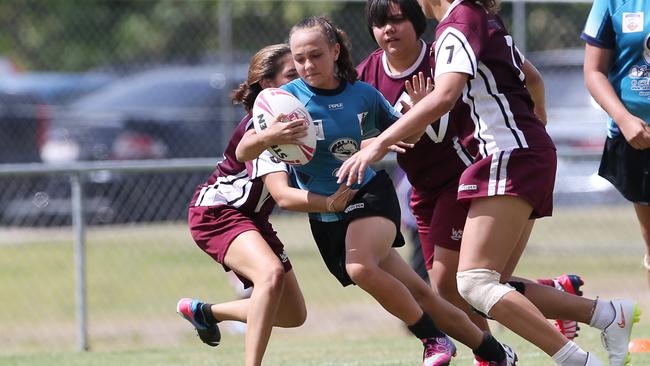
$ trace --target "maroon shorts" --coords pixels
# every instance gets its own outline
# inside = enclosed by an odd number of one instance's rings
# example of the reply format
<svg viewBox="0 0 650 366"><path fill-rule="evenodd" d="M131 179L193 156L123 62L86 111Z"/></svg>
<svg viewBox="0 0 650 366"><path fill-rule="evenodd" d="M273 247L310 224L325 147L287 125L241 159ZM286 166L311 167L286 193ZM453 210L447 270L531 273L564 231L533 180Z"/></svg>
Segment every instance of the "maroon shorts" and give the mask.
<svg viewBox="0 0 650 366"><path fill-rule="evenodd" d="M458 189L458 200L468 207L472 199L477 198L504 195L520 197L526 200L533 208L530 219L538 218L552 215L553 203L553 193L557 163L556 150L547 148L529 148L499 152L477 161L465 170L461 176Z"/></svg>
<svg viewBox="0 0 650 366"><path fill-rule="evenodd" d="M231 270L224 263L224 258L231 244L235 238L244 232L251 230L258 231L272 250L281 261L286 272L290 271L292 267L282 244L272 226L267 220L257 220L246 215L233 207L223 205L207 207L199 206L190 206L188 214L188 221L191 234L197 245L217 262L223 265L226 271ZM252 286L252 281L236 273L246 288Z"/></svg>
<svg viewBox="0 0 650 366"><path fill-rule="evenodd" d="M424 192L419 192L414 187L411 199L411 207L416 220L419 235L426 267L429 271L432 268L435 246L439 246L452 250L459 251L460 248L463 230L467 214L467 209L457 201L457 185L454 183L435 194Z"/></svg>

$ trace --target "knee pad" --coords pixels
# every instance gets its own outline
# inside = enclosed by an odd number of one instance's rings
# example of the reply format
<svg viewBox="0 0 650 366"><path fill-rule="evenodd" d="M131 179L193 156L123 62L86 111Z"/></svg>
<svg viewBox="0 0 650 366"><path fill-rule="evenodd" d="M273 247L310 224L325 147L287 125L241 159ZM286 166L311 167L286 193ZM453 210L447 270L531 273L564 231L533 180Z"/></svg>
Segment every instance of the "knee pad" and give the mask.
<svg viewBox="0 0 650 366"><path fill-rule="evenodd" d="M459 293L468 303L479 311L487 315L493 306L507 293L516 290L509 285L499 283L500 275L497 271L486 269L474 269L457 273L457 284Z"/></svg>

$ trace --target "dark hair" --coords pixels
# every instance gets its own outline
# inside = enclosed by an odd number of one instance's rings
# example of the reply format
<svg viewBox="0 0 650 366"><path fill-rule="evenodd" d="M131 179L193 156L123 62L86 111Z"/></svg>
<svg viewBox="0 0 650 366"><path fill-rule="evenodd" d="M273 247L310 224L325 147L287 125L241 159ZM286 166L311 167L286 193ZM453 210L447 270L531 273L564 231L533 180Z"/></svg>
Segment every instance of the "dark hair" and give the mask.
<svg viewBox="0 0 650 366"><path fill-rule="evenodd" d="M284 56L290 54L290 49L288 44L274 44L263 48L256 53L251 59L248 71L247 80L239 85L237 89L233 90L231 97L233 103L241 103L247 111L252 110L253 104L257 96L262 90L261 81L276 78L282 67L281 60Z"/></svg>
<svg viewBox="0 0 650 366"><path fill-rule="evenodd" d="M475 2L483 6L488 12L493 14L498 12L500 8L500 4L499 0L475 0Z"/></svg>
<svg viewBox="0 0 650 366"><path fill-rule="evenodd" d="M368 0L366 6L367 28L372 39L375 40L373 32L373 26L382 27L388 22L391 4L396 4L400 9L404 17L411 22L418 38L420 38L425 31L427 26L427 22L426 17L422 9L417 0Z"/></svg>
<svg viewBox="0 0 650 366"><path fill-rule="evenodd" d="M353 84L358 78L357 72L351 57L349 40L344 31L338 28L326 16L312 16L301 21L292 27L290 32L289 37L296 31L302 29L319 28L331 46L333 46L338 43L340 46L340 52L336 64L337 68L336 72L336 76Z"/></svg>

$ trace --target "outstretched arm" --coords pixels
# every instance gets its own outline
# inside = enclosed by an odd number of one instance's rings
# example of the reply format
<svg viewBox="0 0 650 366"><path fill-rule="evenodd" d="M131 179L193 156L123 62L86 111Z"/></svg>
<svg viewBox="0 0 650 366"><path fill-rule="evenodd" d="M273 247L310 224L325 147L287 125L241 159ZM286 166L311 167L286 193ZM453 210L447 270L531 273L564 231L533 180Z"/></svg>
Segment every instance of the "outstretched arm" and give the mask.
<svg viewBox="0 0 650 366"><path fill-rule="evenodd" d="M650 147L650 127L641 119L631 114L623 104L617 95L607 77L608 70L613 56L613 50L602 48L587 44L585 51L584 74L586 86L591 94L599 105L611 116L623 135L631 146L636 149L644 149Z"/></svg>
<svg viewBox="0 0 650 366"><path fill-rule="evenodd" d="M353 197L356 192L343 185L333 194L327 197L304 190L289 186L289 175L285 172L275 172L264 175L262 178L271 195L275 201L281 208L293 211L308 212L335 212L342 211L346 206L349 200Z"/></svg>
<svg viewBox="0 0 650 366"><path fill-rule="evenodd" d="M461 94L468 78L468 74L453 72L439 75L435 81L435 89L414 106L396 122L378 136L375 140L345 161L337 173L339 183L345 182L350 186L356 182L360 184L363 180L364 171L370 164L379 160L386 154L388 147L409 136L415 135L424 131L431 121L435 121L450 111Z"/></svg>

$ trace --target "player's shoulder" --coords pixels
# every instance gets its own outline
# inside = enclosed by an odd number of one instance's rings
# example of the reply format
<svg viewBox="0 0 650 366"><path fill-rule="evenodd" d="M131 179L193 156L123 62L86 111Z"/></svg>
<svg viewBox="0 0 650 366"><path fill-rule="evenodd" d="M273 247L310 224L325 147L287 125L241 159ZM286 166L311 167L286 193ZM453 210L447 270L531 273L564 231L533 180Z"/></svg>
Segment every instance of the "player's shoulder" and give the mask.
<svg viewBox="0 0 650 366"><path fill-rule="evenodd" d="M373 86L370 84L366 82L361 80L358 80L353 83L348 83L348 90L352 93L359 93L359 95L374 95L379 93L377 89Z"/></svg>
<svg viewBox="0 0 650 366"><path fill-rule="evenodd" d="M380 47L371 53L360 62L357 67L357 71L360 73L363 71L376 68L379 65L381 65L381 59L384 52Z"/></svg>
<svg viewBox="0 0 650 366"><path fill-rule="evenodd" d="M472 1L464 0L452 3L453 8L449 12L445 18L440 22L439 27L454 24L465 24L474 26L480 22L486 22L490 14L482 6Z"/></svg>
<svg viewBox="0 0 650 366"><path fill-rule="evenodd" d="M280 88L285 90L292 94L304 103L312 97L313 93L302 78L297 78L288 83L281 86Z"/></svg>

